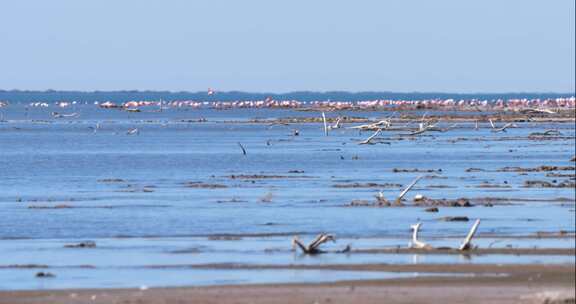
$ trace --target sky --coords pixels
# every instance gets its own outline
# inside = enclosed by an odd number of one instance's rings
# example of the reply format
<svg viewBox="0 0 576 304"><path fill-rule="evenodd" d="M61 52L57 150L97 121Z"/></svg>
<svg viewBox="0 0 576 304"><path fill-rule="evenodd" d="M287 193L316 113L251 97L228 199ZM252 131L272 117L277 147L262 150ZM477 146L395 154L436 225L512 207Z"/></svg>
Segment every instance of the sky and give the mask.
<svg viewBox="0 0 576 304"><path fill-rule="evenodd" d="M222 91L236 90L253 92L326 91L334 90L371 91L481 93L492 92L575 92L575 0L470 0L404 0L390 1L298 0L282 1L260 0L164 0L85 0L0 0L0 89L43 90L146 90L203 91L210 87Z"/></svg>

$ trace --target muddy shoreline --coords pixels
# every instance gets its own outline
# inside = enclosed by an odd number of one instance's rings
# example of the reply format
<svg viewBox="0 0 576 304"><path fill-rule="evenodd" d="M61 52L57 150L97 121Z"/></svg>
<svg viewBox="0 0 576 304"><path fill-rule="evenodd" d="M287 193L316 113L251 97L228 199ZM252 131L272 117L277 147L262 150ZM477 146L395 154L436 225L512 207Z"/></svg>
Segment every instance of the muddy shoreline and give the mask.
<svg viewBox="0 0 576 304"><path fill-rule="evenodd" d="M444 272L476 274L462 277L436 276L397 279L353 281L342 281L331 283L301 284L273 284L229 286L156 288L150 288L143 286L131 289L87 289L40 291L0 291L0 303L59 303L63 304L82 303L203 303L382 303L383 299L388 303L556 303L574 303L574 293L575 273L573 265L532 265L344 265L339 268L347 269L377 271L410 271L446 273ZM491 276L482 276L486 273L499 274Z"/></svg>

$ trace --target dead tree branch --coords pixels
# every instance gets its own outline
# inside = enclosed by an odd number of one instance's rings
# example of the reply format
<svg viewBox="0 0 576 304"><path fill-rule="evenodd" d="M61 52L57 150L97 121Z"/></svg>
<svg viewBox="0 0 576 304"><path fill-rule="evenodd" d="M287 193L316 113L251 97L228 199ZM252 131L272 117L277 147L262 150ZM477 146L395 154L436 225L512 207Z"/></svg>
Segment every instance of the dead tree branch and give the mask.
<svg viewBox="0 0 576 304"><path fill-rule="evenodd" d="M379 134L382 130L383 129L377 129L372 135L365 140L359 143L359 145L368 144L374 144L370 142L372 141L371 140Z"/></svg>
<svg viewBox="0 0 576 304"><path fill-rule="evenodd" d="M396 203L400 205L401 201L406 194L415 186L418 181L424 177L423 175L419 176L410 184L401 192L396 200Z"/></svg>
<svg viewBox="0 0 576 304"><path fill-rule="evenodd" d="M315 254L324 253L325 251L320 250L319 247L323 244L329 241L335 242L335 237L329 234L321 233L310 243L308 245L304 245L296 235L292 241L292 246L294 250L296 245L301 249L303 253L312 255Z"/></svg>
<svg viewBox="0 0 576 304"><path fill-rule="evenodd" d="M410 246L411 248L422 249L432 249L434 248L430 245L426 243L419 240L418 239L418 233L420 228L422 224L420 222L414 225L411 225L411 229L413 230L412 239Z"/></svg>
<svg viewBox="0 0 576 304"><path fill-rule="evenodd" d="M247 155L247 153L245 149L241 143L240 142L236 143L238 144L242 151L243 155Z"/></svg>
<svg viewBox="0 0 576 304"><path fill-rule="evenodd" d="M506 129L512 127L518 127L513 123L508 123L503 126L504 127L499 128L495 128L491 131L496 133L499 132L506 132Z"/></svg>
<svg viewBox="0 0 576 304"><path fill-rule="evenodd" d="M471 241L475 234L480 223L480 219L477 219L472 227L464 241L459 248L460 251L464 251L472 249L472 246Z"/></svg>
<svg viewBox="0 0 576 304"><path fill-rule="evenodd" d="M375 123L367 124L356 126L350 127L350 129L369 130L376 130L380 129L380 130L389 128L391 125L390 119L385 119Z"/></svg>
<svg viewBox="0 0 576 304"><path fill-rule="evenodd" d="M322 112L322 116L323 120L324 130L325 136L328 136L328 128L325 114L326 113Z"/></svg>

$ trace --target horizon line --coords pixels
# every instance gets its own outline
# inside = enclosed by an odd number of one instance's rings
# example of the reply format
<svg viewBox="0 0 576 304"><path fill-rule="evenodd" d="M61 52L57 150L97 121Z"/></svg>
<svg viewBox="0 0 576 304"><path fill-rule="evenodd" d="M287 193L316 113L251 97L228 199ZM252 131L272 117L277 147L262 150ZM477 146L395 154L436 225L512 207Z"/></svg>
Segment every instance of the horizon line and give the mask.
<svg viewBox="0 0 576 304"><path fill-rule="evenodd" d="M298 90L278 92L256 91L230 90L214 90L214 94L223 94L240 93L244 94L273 95L287 95L299 93L327 94L332 93L359 94L432 94L455 95L522 95L520 94L533 95L548 94L563 95L576 94L576 90L571 92L549 91L507 91L497 92L491 91L481 92L477 91L473 92L433 91L413 91L363 90L359 91L345 90ZM207 92L209 88L205 90L181 90L137 89L105 90L92 90L46 89L42 90L36 89L0 89L0 92L15 92L38 93L124 93L128 92L141 93L159 93L180 94L184 93L195 94L203 94Z"/></svg>

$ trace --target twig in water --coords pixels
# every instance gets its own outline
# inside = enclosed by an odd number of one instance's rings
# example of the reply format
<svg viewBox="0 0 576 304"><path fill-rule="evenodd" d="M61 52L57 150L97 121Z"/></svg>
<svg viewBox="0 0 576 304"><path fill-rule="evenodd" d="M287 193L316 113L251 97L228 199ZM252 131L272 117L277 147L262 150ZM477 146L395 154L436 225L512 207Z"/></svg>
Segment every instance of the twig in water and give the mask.
<svg viewBox="0 0 576 304"><path fill-rule="evenodd" d="M423 175L419 176L410 184L401 192L396 200L396 204L400 204L403 197L415 186L418 181L424 177Z"/></svg>
<svg viewBox="0 0 576 304"><path fill-rule="evenodd" d="M496 128L491 131L493 132L506 132L506 129L511 127L515 127L517 126L513 123L509 123L505 124L503 127L499 128Z"/></svg>
<svg viewBox="0 0 576 304"><path fill-rule="evenodd" d="M342 117L338 117L337 120L333 126L328 126L328 130L337 129L341 128L341 123Z"/></svg>
<svg viewBox="0 0 576 304"><path fill-rule="evenodd" d="M329 234L321 233L309 244L305 245L301 242L297 236L294 237L292 241L292 245L293 249L297 246L301 249L303 253L312 255L315 254L323 253L325 252L319 249L320 245L321 245L326 242L331 241L335 242L335 238L334 236Z"/></svg>
<svg viewBox="0 0 576 304"><path fill-rule="evenodd" d="M382 130L383 129L377 129L372 135L365 140L359 143L359 145L368 144L372 144L371 141L371 140L379 134Z"/></svg>
<svg viewBox="0 0 576 304"><path fill-rule="evenodd" d="M419 122L419 127L417 131L412 132L407 135L411 135L410 136L421 134L427 131L434 129L439 122L438 121L434 122L435 121L424 121L420 123ZM423 118L421 119L424 119L424 115Z"/></svg>
<svg viewBox="0 0 576 304"><path fill-rule="evenodd" d="M477 219L473 226L472 227L464 241L459 248L460 251L463 251L472 249L472 246L471 241L474 235L475 234L480 223L480 219Z"/></svg>
<svg viewBox="0 0 576 304"><path fill-rule="evenodd" d="M490 124L492 128L492 129L496 129L496 128L492 120L490 118L489 120Z"/></svg>
<svg viewBox="0 0 576 304"><path fill-rule="evenodd" d="M247 155L247 153L245 149L241 143L240 142L236 143L239 145L242 150L243 155Z"/></svg>
<svg viewBox="0 0 576 304"><path fill-rule="evenodd" d="M322 112L322 116L323 120L324 130L325 136L328 136L328 128L325 114L326 113Z"/></svg>
<svg viewBox="0 0 576 304"><path fill-rule="evenodd" d="M432 249L434 248L430 245L426 243L419 240L418 239L418 233L421 226L420 222L416 224L411 226L412 231L413 229L412 240L410 243L410 247L412 248L423 249Z"/></svg>
<svg viewBox="0 0 576 304"><path fill-rule="evenodd" d="M386 129L390 127L391 123L389 118L376 122L376 123L360 125L358 126L349 127L350 129L369 130Z"/></svg>

